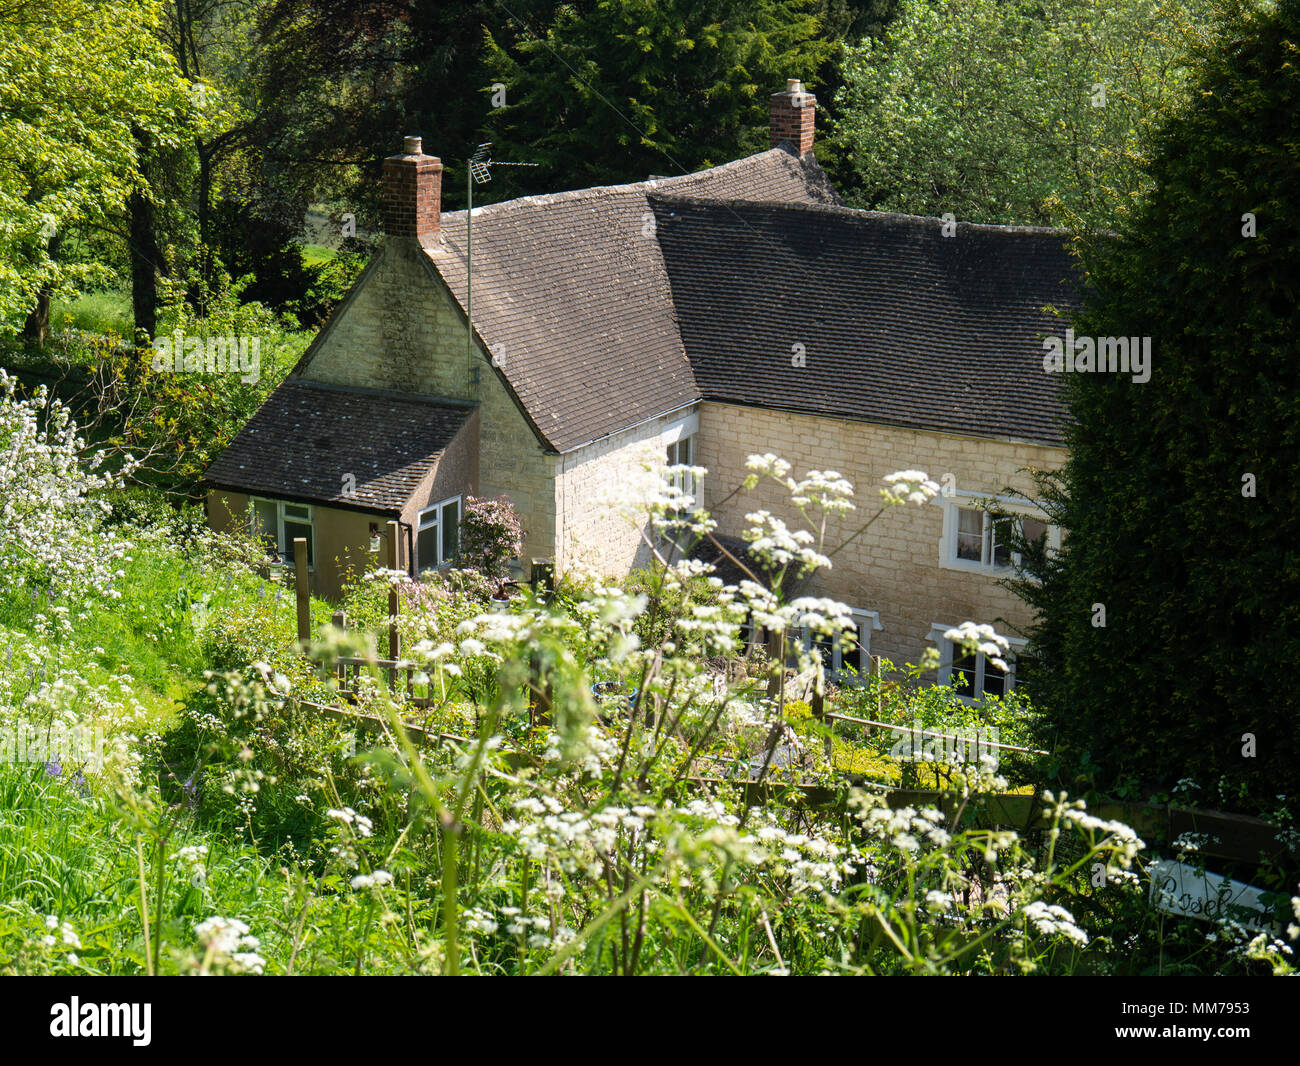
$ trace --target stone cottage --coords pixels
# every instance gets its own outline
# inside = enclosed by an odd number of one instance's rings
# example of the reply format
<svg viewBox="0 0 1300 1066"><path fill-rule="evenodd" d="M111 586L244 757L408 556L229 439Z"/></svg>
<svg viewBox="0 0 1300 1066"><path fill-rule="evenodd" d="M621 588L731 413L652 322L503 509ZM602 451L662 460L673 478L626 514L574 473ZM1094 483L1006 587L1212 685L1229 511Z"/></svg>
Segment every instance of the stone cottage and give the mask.
<svg viewBox="0 0 1300 1066"><path fill-rule="evenodd" d="M737 536L756 507L789 515L789 503L766 489L738 493L748 454L773 452L808 470L837 470L859 487L859 508L830 531L846 544L811 589L853 606L860 623L858 641L821 649L831 671L859 669L867 652L913 662L929 642L941 645L942 679L959 670L972 697L1015 685L974 655L955 659L940 634L963 620L995 621L1010 635L1029 621L1026 607L999 583L1013 571L1006 524L983 509L989 499L1055 544L1059 535L1030 504L1030 470L1056 468L1064 459L1060 378L1043 371L1043 337L1062 332L1054 312L1077 306L1077 272L1060 231L976 225L846 208L814 158L814 97L795 80L771 98L771 149L699 173L518 199L473 210L472 332L467 324L467 215L440 211L442 164L413 136L383 167L384 238L364 273L289 376L207 471L207 507L214 528L251 522L287 554L295 537L306 536L316 592L331 595L395 520L401 529L399 561L413 573L452 563L464 498L505 494L521 512L527 532L522 558L620 575L647 563L653 536L621 505L649 464L688 463L708 468L698 495L726 535ZM858 536L884 474L904 468L924 469L946 489L930 506L892 509Z"/></svg>

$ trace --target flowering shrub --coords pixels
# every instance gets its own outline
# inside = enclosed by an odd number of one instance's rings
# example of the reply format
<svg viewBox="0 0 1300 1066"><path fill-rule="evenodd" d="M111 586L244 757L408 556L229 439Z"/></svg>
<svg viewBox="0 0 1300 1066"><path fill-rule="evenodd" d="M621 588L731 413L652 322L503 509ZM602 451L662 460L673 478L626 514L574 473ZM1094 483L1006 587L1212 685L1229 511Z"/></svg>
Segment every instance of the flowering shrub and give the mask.
<svg viewBox="0 0 1300 1066"><path fill-rule="evenodd" d="M8 579L54 595L85 592L111 597L118 595L115 583L123 574L118 565L130 549L130 543L102 529L102 519L109 506L97 494L120 483L120 476L100 471L100 455L82 461L85 445L66 406L50 399L43 385L27 400L18 396L18 382L0 367L0 564Z"/></svg>
<svg viewBox="0 0 1300 1066"><path fill-rule="evenodd" d="M508 499L504 495L488 500L467 495L460 526L458 553L461 564L497 582L501 581L509 574L508 561L519 554L523 532L520 517Z"/></svg>

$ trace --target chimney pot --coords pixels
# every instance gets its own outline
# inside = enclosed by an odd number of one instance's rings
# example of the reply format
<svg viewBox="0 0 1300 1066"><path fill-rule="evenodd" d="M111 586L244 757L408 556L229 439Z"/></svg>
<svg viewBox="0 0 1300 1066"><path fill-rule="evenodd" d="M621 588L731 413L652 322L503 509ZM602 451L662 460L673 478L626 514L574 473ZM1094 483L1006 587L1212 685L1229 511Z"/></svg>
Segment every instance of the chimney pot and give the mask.
<svg viewBox="0 0 1300 1066"><path fill-rule="evenodd" d="M406 136L403 143L403 153L385 159L383 167L383 182L381 196L385 234L391 237L414 238L424 247L436 245L440 240L441 176L443 168L439 158L422 154L422 137Z"/></svg>
<svg viewBox="0 0 1300 1066"><path fill-rule="evenodd" d="M787 92L794 93L802 92L802 84L800 79L787 79Z"/></svg>

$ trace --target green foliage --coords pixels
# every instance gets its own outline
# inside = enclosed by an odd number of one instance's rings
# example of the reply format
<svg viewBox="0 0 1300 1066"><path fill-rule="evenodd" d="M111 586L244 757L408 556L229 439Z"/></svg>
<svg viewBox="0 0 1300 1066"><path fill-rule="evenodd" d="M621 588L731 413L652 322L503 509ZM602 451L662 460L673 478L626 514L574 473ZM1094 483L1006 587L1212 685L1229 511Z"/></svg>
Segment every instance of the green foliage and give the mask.
<svg viewBox="0 0 1300 1066"><path fill-rule="evenodd" d="M711 792L691 783L693 758L730 760L783 715L741 684L721 691L703 657L708 632L680 629L681 655L667 641L639 650L629 630L655 594L568 583L547 605L519 595L508 612L482 616L482 603L446 582L403 583L407 653L426 676L431 705L419 711L391 698L376 672L348 709L375 716L379 733L313 711L298 700L339 701L294 647L291 603L237 564L237 547L186 539L195 519L139 491L119 501L108 520L151 548L124 577L114 614L176 657L175 677L188 683L205 658L216 668L177 692L178 707L145 737L129 737L139 772L117 776L35 766L0 766L0 971L19 973L727 973L920 973L1133 972L1148 966L1256 973L1281 957L1211 947L1189 922L1155 926L1131 870L1140 846L1125 827L1099 821L1053 797L1042 837L981 827L981 794L994 780L952 775L954 810L889 808L882 798L853 791L846 807L823 812L780 796L750 807L730 787ZM896 716L958 713L948 691L899 687L835 692L832 706L856 708L878 696ZM843 734L831 746L838 771L896 784L898 762ZM725 634L717 587L661 577L656 587L677 586L679 612ZM373 632L343 638L323 628L327 605L315 605L318 659L374 651ZM384 583L364 583L347 601L367 627L386 628ZM552 719L537 731L527 729L529 662L541 668ZM642 715L615 703L594 707L589 686L598 675L640 693ZM808 702L789 701L783 711L811 747L821 739ZM395 727L398 715L470 740L414 741ZM176 581L204 598L183 622L166 611ZM107 609L76 614L75 642L99 636ZM16 668L58 657L24 638ZM112 666L118 678L142 672L139 644ZM0 710L31 703L0 679ZM1100 866L1115 882L1095 892L1084 874ZM29 630L39 638L41 609L30 607ZM141 721L129 706L118 729Z"/></svg>
<svg viewBox="0 0 1300 1066"><path fill-rule="evenodd" d="M54 329L70 329L120 337L131 336L132 322L129 295L113 290L82 293L66 302L56 301L51 310L51 324Z"/></svg>
<svg viewBox="0 0 1300 1066"><path fill-rule="evenodd" d="M171 281L164 285L165 299L159 341L173 346L175 330L187 338L237 338L258 354L252 370L200 370L159 369L155 349L115 349L99 371L100 402L114 447L142 461L136 479L181 493L193 493L203 472L285 376L307 345L308 337L291 317L271 312L255 302L241 302L245 279L236 284L218 270L213 285L191 275L191 288Z"/></svg>
<svg viewBox="0 0 1300 1066"><path fill-rule="evenodd" d="M651 569L637 569L622 581L624 589L632 595L644 595L647 599L647 609L638 616L635 623L635 632L643 645L654 646L669 638L675 622L690 603L713 604L716 600L716 591L710 588L707 578L701 576L685 582L665 581L663 575Z"/></svg>
<svg viewBox="0 0 1300 1066"><path fill-rule="evenodd" d="M1147 790L1190 777L1239 809L1268 810L1275 796L1300 794L1293 702L1287 695L1287 671L1300 653L1300 490L1293 463L1300 450L1300 375L1294 349L1298 323L1294 265L1300 246L1294 203L1300 202L1300 156L1294 131L1300 108L1300 4L1287 0L1274 6L1231 3L1215 46L1197 58L1194 103L1163 130L1150 171L1153 192L1117 240L1088 249L1096 292L1076 331L1083 336L1150 336L1153 352L1151 381L1141 385L1122 374L1070 374L1070 459L1049 500L1068 531L1061 560L1045 568L1043 585L1022 590L1044 614L1033 645L1041 658L1038 697L1059 737L1066 775L1086 759L1099 785L1129 776ZM1255 756L1246 758L1247 733L1255 736ZM1256 219L1257 236L1247 236L1247 213Z"/></svg>
<svg viewBox="0 0 1300 1066"><path fill-rule="evenodd" d="M131 192L140 186L140 138L149 137L160 143L177 143L185 128L187 107L186 83L156 37L164 5L156 0L47 0L41 3L6 4L0 14L0 185L0 333L11 331L34 305L39 292L69 295L75 287L112 280L89 246L72 238L105 224Z"/></svg>
<svg viewBox="0 0 1300 1066"><path fill-rule="evenodd" d="M948 213L972 222L1105 227L1127 209L1143 184L1137 164L1158 124L1184 96L1184 61L1209 5L1203 0L1053 0L1032 6L991 0L957 0L943 4L905 0L883 39L869 39L845 51L836 145L852 159L862 185L853 198L864 206L932 216Z"/></svg>
<svg viewBox="0 0 1300 1066"><path fill-rule="evenodd" d="M312 279L296 312L305 325L323 325L336 306L347 296L369 261L369 251L362 249L345 248L336 253L313 246L304 246L304 261L312 275Z"/></svg>
<svg viewBox="0 0 1300 1066"><path fill-rule="evenodd" d="M614 0L593 5L557 5L541 35L510 40L488 32L488 68L496 81L506 86L506 106L491 111L488 122L498 157L539 163L538 167L500 173L502 194L544 192L640 180L652 175L685 173L767 148L768 100L791 76L811 79L835 46L820 38L815 4L807 0L667 0Z"/></svg>

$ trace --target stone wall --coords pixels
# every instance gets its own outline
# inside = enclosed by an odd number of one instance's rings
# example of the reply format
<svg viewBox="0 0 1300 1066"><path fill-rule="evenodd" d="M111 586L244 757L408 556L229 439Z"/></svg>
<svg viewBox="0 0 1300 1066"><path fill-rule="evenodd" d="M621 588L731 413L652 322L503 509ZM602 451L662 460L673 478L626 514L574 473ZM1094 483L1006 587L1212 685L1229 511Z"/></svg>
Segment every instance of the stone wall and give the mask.
<svg viewBox="0 0 1300 1066"><path fill-rule="evenodd" d="M557 515L557 570L577 569L618 577L650 564L652 556L646 537L653 535L642 500L662 482L659 472L666 464L666 432L694 415L694 411L670 413L559 457L559 473L556 483Z"/></svg>
<svg viewBox="0 0 1300 1066"><path fill-rule="evenodd" d="M1032 496L1032 482L1021 468L1054 469L1065 460L1065 450L1037 445L961 437L715 403L701 404L697 463L709 468L702 493L705 507L714 511L722 533L737 535L747 526L743 515L761 507L793 523L799 520L784 490L770 482L750 492L740 492L725 506L717 503L744 481L749 454L773 453L794 463L793 475L800 478L813 469L838 471L855 485L857 510L830 524L827 545L834 548L878 512L881 478L900 469L921 469L937 481L951 473L957 491L998 494L1009 488ZM932 623L955 625L966 620L991 623L1009 637L1029 623L1033 613L992 575L951 570L939 565L944 509L938 501L921 506L890 507L868 530L833 557L833 568L812 578L809 593L834 597L853 607L879 612L883 629L873 634L871 652L914 663L928 643Z"/></svg>

